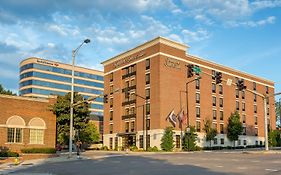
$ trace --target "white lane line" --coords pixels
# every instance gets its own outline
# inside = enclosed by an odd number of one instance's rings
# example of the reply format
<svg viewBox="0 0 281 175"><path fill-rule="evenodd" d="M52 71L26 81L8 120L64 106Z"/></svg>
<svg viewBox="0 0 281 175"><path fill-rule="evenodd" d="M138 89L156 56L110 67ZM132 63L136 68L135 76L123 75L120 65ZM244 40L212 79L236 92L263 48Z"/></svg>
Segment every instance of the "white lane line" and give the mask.
<svg viewBox="0 0 281 175"><path fill-rule="evenodd" d="M222 165L217 165L216 167L220 168L224 167Z"/></svg>
<svg viewBox="0 0 281 175"><path fill-rule="evenodd" d="M265 169L266 171L277 172L279 170L273 169Z"/></svg>

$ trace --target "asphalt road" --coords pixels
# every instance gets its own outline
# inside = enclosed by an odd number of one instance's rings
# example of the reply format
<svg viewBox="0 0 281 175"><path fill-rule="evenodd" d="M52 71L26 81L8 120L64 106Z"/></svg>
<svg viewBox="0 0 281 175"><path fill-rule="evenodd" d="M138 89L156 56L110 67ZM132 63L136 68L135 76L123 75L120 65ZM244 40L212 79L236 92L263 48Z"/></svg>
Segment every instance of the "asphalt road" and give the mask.
<svg viewBox="0 0 281 175"><path fill-rule="evenodd" d="M43 174L62 175L92 175L90 174L99 175L227 175L281 175L281 154L250 154L236 153L208 152L182 153L164 154L165 153L153 154L132 154L126 155L122 154L118 155L109 155L98 153L93 152L86 154L89 159L85 160L79 160L44 164L28 168L11 174L16 175L22 174L35 175Z"/></svg>

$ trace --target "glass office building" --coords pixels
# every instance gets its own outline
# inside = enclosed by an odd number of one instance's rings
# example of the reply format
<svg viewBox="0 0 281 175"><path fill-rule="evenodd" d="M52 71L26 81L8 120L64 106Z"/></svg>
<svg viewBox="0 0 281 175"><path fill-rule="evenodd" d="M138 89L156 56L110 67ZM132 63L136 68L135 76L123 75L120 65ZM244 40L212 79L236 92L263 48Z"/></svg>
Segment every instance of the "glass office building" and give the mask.
<svg viewBox="0 0 281 175"><path fill-rule="evenodd" d="M20 64L20 72L19 91L19 95L24 96L36 97L41 98L46 98L50 95L64 95L71 91L71 73L72 65L68 64L65 64L53 61L33 57L23 60ZM104 87L103 72L91 69L75 66L74 79L74 91L82 95L86 98L93 97L103 93ZM92 103L90 109L92 113L99 116L103 116L103 98L97 98L95 102Z"/></svg>

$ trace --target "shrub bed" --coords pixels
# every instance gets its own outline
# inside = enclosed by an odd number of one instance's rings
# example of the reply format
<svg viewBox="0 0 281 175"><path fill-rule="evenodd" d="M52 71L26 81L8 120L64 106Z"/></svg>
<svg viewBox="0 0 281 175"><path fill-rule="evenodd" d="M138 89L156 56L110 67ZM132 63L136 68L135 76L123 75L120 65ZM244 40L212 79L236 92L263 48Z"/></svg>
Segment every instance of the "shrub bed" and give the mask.
<svg viewBox="0 0 281 175"><path fill-rule="evenodd" d="M17 157L20 155L16 152L7 151L5 152L0 152L0 157Z"/></svg>
<svg viewBox="0 0 281 175"><path fill-rule="evenodd" d="M24 153L39 153L48 154L52 154L56 153L56 149L54 148L24 148L26 149L22 149L21 152Z"/></svg>

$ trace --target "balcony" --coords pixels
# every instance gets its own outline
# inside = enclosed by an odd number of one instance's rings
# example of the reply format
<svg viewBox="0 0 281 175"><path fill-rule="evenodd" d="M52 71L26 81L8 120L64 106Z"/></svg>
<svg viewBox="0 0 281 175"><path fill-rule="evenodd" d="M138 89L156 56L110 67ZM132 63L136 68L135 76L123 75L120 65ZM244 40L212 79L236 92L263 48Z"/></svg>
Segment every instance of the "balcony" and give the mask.
<svg viewBox="0 0 281 175"><path fill-rule="evenodd" d="M124 79L131 76L136 75L136 71L129 73L122 76L122 79Z"/></svg>
<svg viewBox="0 0 281 175"><path fill-rule="evenodd" d="M129 115L124 115L122 116L122 120L133 118L136 118L136 114L127 114Z"/></svg>
<svg viewBox="0 0 281 175"><path fill-rule="evenodd" d="M136 103L136 99L128 101L126 101L122 103L122 106L128 105L134 103Z"/></svg>
<svg viewBox="0 0 281 175"><path fill-rule="evenodd" d="M122 89L122 92L127 92L133 89L136 89L136 85L132 86L130 86Z"/></svg>

